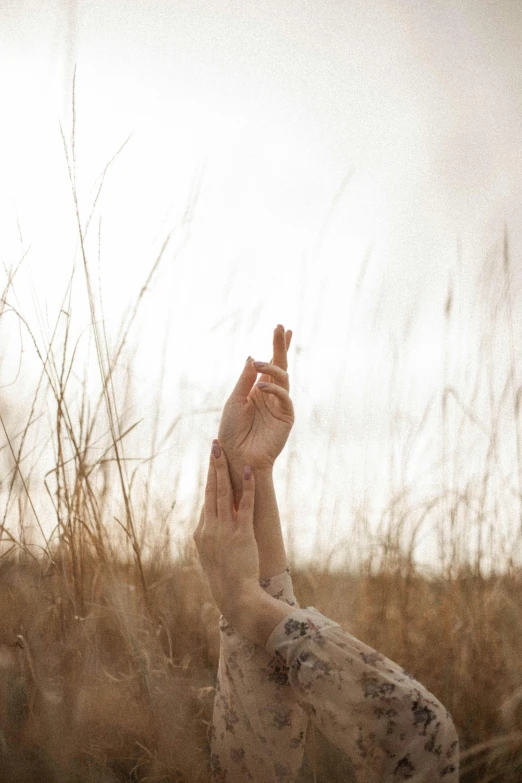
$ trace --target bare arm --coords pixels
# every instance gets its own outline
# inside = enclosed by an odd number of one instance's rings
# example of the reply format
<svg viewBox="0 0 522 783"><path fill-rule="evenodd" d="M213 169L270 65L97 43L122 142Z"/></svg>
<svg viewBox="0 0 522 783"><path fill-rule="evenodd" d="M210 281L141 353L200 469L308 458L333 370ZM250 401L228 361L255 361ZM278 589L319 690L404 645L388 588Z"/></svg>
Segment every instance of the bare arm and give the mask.
<svg viewBox="0 0 522 783"><path fill-rule="evenodd" d="M272 470L267 469L256 472L256 479L254 513L254 532L258 547L260 566L260 579L265 580L283 573L287 566L287 560L275 490L273 479Z"/></svg>
<svg viewBox="0 0 522 783"><path fill-rule="evenodd" d="M287 331L279 324L273 332L273 356L271 362L247 360L236 385L224 408L219 430L219 441L227 458L236 507L241 497L244 465L248 465L255 471L256 481L254 515L254 531L259 550L260 566L260 578L265 579L281 574L287 566L287 561L273 481L273 467L275 460L285 444L294 421L293 407L289 394L289 385L287 353L292 337L291 331ZM260 380L261 386L256 383L258 373L262 373Z"/></svg>

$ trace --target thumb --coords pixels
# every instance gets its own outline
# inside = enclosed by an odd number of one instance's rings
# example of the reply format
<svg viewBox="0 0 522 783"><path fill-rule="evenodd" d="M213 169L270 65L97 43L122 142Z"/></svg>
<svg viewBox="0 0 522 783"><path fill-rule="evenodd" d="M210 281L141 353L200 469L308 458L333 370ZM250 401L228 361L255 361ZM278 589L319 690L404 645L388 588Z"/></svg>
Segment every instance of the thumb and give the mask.
<svg viewBox="0 0 522 783"><path fill-rule="evenodd" d="M251 357L249 356L229 399L238 401L245 402L247 397L253 386L257 378L257 371L253 366Z"/></svg>
<svg viewBox="0 0 522 783"><path fill-rule="evenodd" d="M244 529L245 531L249 531L253 534L254 503L255 481L251 468L247 466L244 468L243 479L243 493L238 507L237 518L239 527Z"/></svg>

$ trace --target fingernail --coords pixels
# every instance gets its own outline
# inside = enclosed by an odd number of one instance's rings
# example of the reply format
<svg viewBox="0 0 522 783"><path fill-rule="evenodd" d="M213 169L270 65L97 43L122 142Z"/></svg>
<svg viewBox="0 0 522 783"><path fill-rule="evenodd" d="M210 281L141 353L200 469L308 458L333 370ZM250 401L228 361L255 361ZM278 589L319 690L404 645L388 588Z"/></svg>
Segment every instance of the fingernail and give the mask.
<svg viewBox="0 0 522 783"><path fill-rule="evenodd" d="M212 444L212 454L215 458L219 458L221 454L221 449L219 444L217 440L214 440Z"/></svg>
<svg viewBox="0 0 522 783"><path fill-rule="evenodd" d="M246 362L245 360L245 364L249 364L247 363L252 360L252 357L250 356L248 356Z"/></svg>
<svg viewBox="0 0 522 783"><path fill-rule="evenodd" d="M245 466L244 469L244 479L246 480L250 480L252 476L252 471L250 467L249 466Z"/></svg>
<svg viewBox="0 0 522 783"><path fill-rule="evenodd" d="M258 388L263 389L267 388L269 384L265 382L260 382L256 384Z"/></svg>
<svg viewBox="0 0 522 783"><path fill-rule="evenodd" d="M254 360L253 365L256 369L259 369L265 366L266 363L262 361L255 361Z"/></svg>

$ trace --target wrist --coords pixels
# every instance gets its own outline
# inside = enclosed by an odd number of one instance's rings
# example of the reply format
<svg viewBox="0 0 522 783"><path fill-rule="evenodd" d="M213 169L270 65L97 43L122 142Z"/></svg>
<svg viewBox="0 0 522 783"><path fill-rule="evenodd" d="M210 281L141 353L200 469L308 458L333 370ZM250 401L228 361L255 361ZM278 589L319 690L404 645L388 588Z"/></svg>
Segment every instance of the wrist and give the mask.
<svg viewBox="0 0 522 783"><path fill-rule="evenodd" d="M244 468L248 463L232 459L229 462L229 472L235 500L237 505L242 493L243 483L243 474ZM273 465L268 465L260 467L250 465L254 473L256 484L256 497L268 485L273 483Z"/></svg>
<svg viewBox="0 0 522 783"><path fill-rule="evenodd" d="M242 634L255 643L264 647L273 631L286 616L295 610L295 608L271 596L256 583L241 592L235 604L230 621L233 626Z"/></svg>
<svg viewBox="0 0 522 783"><path fill-rule="evenodd" d="M268 462L260 466L254 463L253 465L244 460L231 457L229 460L229 471L231 475L243 475L243 469L245 465L249 465L255 473L256 477L260 478L272 478L273 474L273 464Z"/></svg>

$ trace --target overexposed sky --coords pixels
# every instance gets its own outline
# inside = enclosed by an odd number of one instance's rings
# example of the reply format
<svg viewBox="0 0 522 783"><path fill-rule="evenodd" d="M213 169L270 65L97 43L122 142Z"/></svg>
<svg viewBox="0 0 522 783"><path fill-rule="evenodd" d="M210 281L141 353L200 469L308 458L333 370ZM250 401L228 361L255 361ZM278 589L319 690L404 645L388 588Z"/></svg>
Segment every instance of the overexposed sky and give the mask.
<svg viewBox="0 0 522 783"><path fill-rule="evenodd" d="M115 337L123 312L135 298L167 234L172 233L163 261L144 299L133 335L136 351L132 366L137 408L150 430L165 355L162 425L166 430L182 398L187 406L219 406L248 353L267 359L271 329L278 321L294 329L294 393L298 418L292 442L302 461L302 478L294 479L294 512L310 516L296 546L305 552L334 540L317 522L316 501L342 531L349 506L386 500L389 487L388 449L390 393L405 419L419 420L429 397L443 386L444 348L450 342L457 376L471 356L487 314L483 303L473 305L474 280L509 228L514 292L520 286L522 146L522 8L518 2L480 0L406 3L390 0L216 2L59 2L0 2L0 96L3 118L0 128L0 258L10 268L27 250L12 296L44 344L58 313L78 246L59 124L71 144L71 74L76 66L75 161L80 208L85 226L101 171L126 139L132 136L108 173L89 231L87 254L95 288L103 293L103 318L109 338ZM4 385L16 375L21 345L23 377L33 377L38 364L12 313L3 317L8 354L2 366ZM82 278L78 273L73 307L81 360L90 325ZM188 428L186 452L198 455L215 432L216 415ZM330 472L309 503L304 495L307 448L317 454L318 469ZM444 329L443 309L450 280L460 321L450 339ZM508 362L505 342L495 356Z"/></svg>

